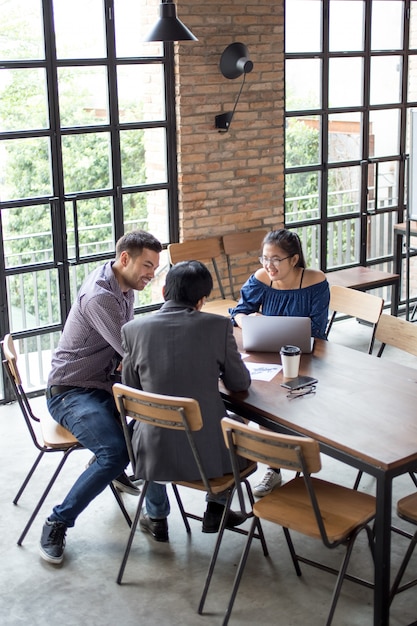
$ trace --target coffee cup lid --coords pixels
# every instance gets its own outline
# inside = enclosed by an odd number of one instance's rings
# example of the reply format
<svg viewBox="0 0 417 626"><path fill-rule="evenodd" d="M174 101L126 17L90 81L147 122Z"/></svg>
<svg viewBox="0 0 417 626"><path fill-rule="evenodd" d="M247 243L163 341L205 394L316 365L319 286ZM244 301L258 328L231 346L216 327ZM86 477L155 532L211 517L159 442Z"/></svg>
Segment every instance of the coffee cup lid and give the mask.
<svg viewBox="0 0 417 626"><path fill-rule="evenodd" d="M293 356L297 355L301 353L301 349L299 347L291 345L285 345L281 347L280 353L284 355Z"/></svg>

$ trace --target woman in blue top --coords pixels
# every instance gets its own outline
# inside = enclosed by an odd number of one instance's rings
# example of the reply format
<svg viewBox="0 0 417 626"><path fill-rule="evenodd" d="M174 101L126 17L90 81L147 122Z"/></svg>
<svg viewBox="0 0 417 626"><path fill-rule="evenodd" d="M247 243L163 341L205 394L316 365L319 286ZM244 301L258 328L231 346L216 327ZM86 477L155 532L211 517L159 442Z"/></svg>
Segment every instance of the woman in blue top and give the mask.
<svg viewBox="0 0 417 626"><path fill-rule="evenodd" d="M323 271L306 268L300 239L296 233L286 229L281 229L267 233L262 243L262 255L259 259L262 265L246 282L241 289L241 297L236 307L230 310L231 318L236 325L241 326L241 320L244 315L291 316L310 317L312 324L312 336L324 339L328 318L328 310L330 294L327 280ZM253 489L254 494L259 497L266 495L281 484L281 471L269 467L261 481Z"/></svg>
<svg viewBox="0 0 417 626"><path fill-rule="evenodd" d="M259 259L262 265L246 282L241 289L241 297L236 307L230 310L231 316L236 325L241 326L242 315L261 314L265 315L310 317L312 322L312 333L314 337L325 339L325 332L328 319L329 293L329 286L324 273L319 270L307 269L300 240L296 233L286 229L281 229L267 233L262 243L262 255Z"/></svg>

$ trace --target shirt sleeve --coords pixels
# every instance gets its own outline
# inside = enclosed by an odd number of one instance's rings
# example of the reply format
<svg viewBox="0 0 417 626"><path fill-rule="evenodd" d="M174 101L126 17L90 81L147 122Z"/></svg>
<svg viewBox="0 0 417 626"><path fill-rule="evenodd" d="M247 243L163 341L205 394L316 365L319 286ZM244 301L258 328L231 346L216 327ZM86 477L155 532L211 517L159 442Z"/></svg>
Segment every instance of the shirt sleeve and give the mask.
<svg viewBox="0 0 417 626"><path fill-rule="evenodd" d="M264 284L261 282L252 275L241 288L240 298L235 308L229 310L233 323L235 324L234 319L236 315L241 314L250 315L248 314L259 312L264 298Z"/></svg>
<svg viewBox="0 0 417 626"><path fill-rule="evenodd" d="M122 357L123 353L121 338L121 328L126 322L126 318L120 305L116 297L111 294L98 294L87 301L83 310L83 314L91 325L115 351L118 354Z"/></svg>

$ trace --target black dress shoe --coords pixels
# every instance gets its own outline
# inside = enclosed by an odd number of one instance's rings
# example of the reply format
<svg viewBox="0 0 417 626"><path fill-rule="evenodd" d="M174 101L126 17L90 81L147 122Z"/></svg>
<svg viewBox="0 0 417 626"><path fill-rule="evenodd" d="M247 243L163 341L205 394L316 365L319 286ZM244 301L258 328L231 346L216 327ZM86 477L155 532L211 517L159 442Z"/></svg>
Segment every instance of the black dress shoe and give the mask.
<svg viewBox="0 0 417 626"><path fill-rule="evenodd" d="M203 519L202 532L209 533L213 533L218 532L224 510L224 506L215 502L209 502L205 513ZM246 520L246 516L243 514L229 510L226 521L226 528L233 528L240 525Z"/></svg>
<svg viewBox="0 0 417 626"><path fill-rule="evenodd" d="M166 542L169 540L168 533L168 524L166 518L160 519L153 519L148 516L147 513L141 512L139 521L140 527L142 531L147 532L153 536L156 541L162 542Z"/></svg>

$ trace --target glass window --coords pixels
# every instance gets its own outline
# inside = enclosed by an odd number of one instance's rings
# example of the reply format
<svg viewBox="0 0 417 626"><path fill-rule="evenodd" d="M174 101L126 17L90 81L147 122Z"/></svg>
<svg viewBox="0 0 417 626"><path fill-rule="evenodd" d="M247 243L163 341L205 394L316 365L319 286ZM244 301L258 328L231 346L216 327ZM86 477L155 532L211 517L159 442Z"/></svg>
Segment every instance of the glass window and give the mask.
<svg viewBox="0 0 417 626"><path fill-rule="evenodd" d="M116 52L117 57L161 56L163 52L163 44L160 42L146 42L145 38L159 17L160 13L159 5L159 1L145 2L138 2L138 0L114 0Z"/></svg>
<svg viewBox="0 0 417 626"><path fill-rule="evenodd" d="M285 11L285 50L287 53L296 52L312 52L321 50L321 0L310 0L307 2L304 0L292 0L286 2Z"/></svg>
<svg viewBox="0 0 417 626"><path fill-rule="evenodd" d="M114 248L114 242L115 236L113 218L113 202L111 197L99 197L95 198L73 199L66 203L66 221L68 254L71 259L77 257L76 242L78 246L78 253L81 258L111 252Z"/></svg>
<svg viewBox="0 0 417 626"><path fill-rule="evenodd" d="M299 117L287 118L286 122L285 137L285 163L286 167L291 167L316 164L320 162L320 120L317 116L306 117Z"/></svg>
<svg viewBox="0 0 417 626"><path fill-rule="evenodd" d="M294 222L303 221L309 219L317 219L320 215L319 188L320 180L320 174L316 171L308 171L291 174L288 174L285 178L285 216L287 222Z"/></svg>
<svg viewBox="0 0 417 626"><path fill-rule="evenodd" d="M329 108L360 106L362 105L363 75L363 62L361 58L333 58L329 60Z"/></svg>
<svg viewBox="0 0 417 626"><path fill-rule="evenodd" d="M371 62L370 89L370 105L396 103L400 102L401 94L402 62L400 56L384 56L372 57Z"/></svg>
<svg viewBox="0 0 417 626"><path fill-rule="evenodd" d="M361 175L361 171L359 166L352 166L354 167L330 168L328 175L328 206L327 210L329 216L345 215L351 213L359 213L360 209Z"/></svg>
<svg viewBox="0 0 417 626"><path fill-rule="evenodd" d="M329 162L335 162L357 160L361 158L362 139L362 114L358 112L348 112L350 113L330 114L328 120L328 156Z"/></svg>
<svg viewBox="0 0 417 626"><path fill-rule="evenodd" d="M410 0L410 26L409 45L410 49L417 49L417 0Z"/></svg>
<svg viewBox="0 0 417 626"><path fill-rule="evenodd" d="M2 0L1 5L1 25L0 48L0 59L5 60L14 60L45 59L42 14L42 5L41 0Z"/></svg>
<svg viewBox="0 0 417 626"><path fill-rule="evenodd" d="M19 267L41 263L51 262L53 258L51 215L50 205L44 205L24 206L7 209L2 215L2 222L5 263L6 268Z"/></svg>
<svg viewBox="0 0 417 626"><path fill-rule="evenodd" d="M360 221L357 217L352 219L342 220L329 222L327 226L328 255L327 260L327 269L359 262L360 246Z"/></svg>
<svg viewBox="0 0 417 626"><path fill-rule="evenodd" d="M122 160L122 178L123 186L158 183L162 183L167 181L166 159L166 141L164 128L155 128L151 129L138 129L121 131L120 136L120 141Z"/></svg>
<svg viewBox="0 0 417 626"><path fill-rule="evenodd" d="M164 80L164 74L163 67L159 64L143 64L139 65L129 65L119 66L117 70L117 78L119 111L120 123L132 123L146 121L159 121L165 119Z"/></svg>
<svg viewBox="0 0 417 626"><path fill-rule="evenodd" d="M60 319L58 278L56 270L34 270L30 272L22 273L6 277L6 284L8 299L9 314L11 322L11 333L46 326L59 323Z"/></svg>
<svg viewBox="0 0 417 626"><path fill-rule="evenodd" d="M148 230L158 239L163 242L169 241L169 237L168 222L165 217L166 213L167 199L167 189L155 190L145 192L127 193L123 194L123 204L124 226L126 232L136 229Z"/></svg>
<svg viewBox="0 0 417 626"><path fill-rule="evenodd" d="M330 0L329 11L329 47L330 51L356 51L363 50L364 42L364 3L357 0Z"/></svg>
<svg viewBox="0 0 417 626"><path fill-rule="evenodd" d="M62 137L62 150L65 186L65 194L70 194L82 191L95 190L109 188L111 184L111 179L110 138L109 133L82 133Z"/></svg>
<svg viewBox="0 0 417 626"><path fill-rule="evenodd" d="M398 153L399 149L399 139L400 117L398 109L383 109L370 112L369 137L369 157L380 157L393 155Z"/></svg>
<svg viewBox="0 0 417 626"><path fill-rule="evenodd" d="M105 67L64 67L58 68L58 85L61 127L97 125L109 123L109 104L107 71Z"/></svg>
<svg viewBox="0 0 417 626"><path fill-rule="evenodd" d="M46 89L46 77L45 70L40 68L27 68L9 69L1 68L0 73L0 131L22 131L32 129L46 129L49 125L49 120Z"/></svg>
<svg viewBox="0 0 417 626"><path fill-rule="evenodd" d="M372 0L371 50L384 50L399 49L402 47L403 39L402 35L403 31L402 23L403 17L403 2L396 0Z"/></svg>
<svg viewBox="0 0 417 626"><path fill-rule="evenodd" d="M106 47L104 13L104 4L102 0L70 0L53 0L54 21L57 55L58 59L93 58L102 58L106 56Z"/></svg>
<svg viewBox="0 0 417 626"><path fill-rule="evenodd" d="M52 188L50 154L49 138L43 137L33 137L25 139L3 140L0 144L0 160L2 164L2 172L0 176L0 197L2 201L13 200L20 198L27 198L52 195Z"/></svg>
<svg viewBox="0 0 417 626"><path fill-rule="evenodd" d="M321 93L320 89L321 71L321 61L317 59L301 59L299 60L287 60L285 64L285 81L286 103L286 110L316 109L321 106Z"/></svg>

